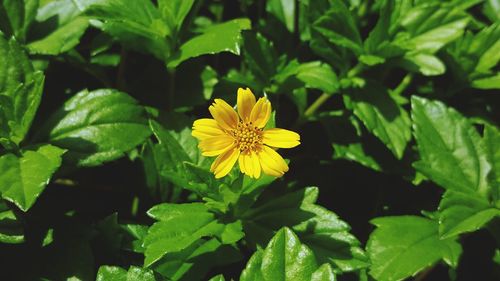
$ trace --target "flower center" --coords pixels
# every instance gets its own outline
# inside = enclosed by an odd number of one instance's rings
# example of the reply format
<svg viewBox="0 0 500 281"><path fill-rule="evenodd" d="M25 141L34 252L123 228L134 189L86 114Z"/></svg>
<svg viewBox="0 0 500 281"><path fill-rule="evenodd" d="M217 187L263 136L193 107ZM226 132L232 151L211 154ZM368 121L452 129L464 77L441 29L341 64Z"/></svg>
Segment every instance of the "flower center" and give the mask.
<svg viewBox="0 0 500 281"><path fill-rule="evenodd" d="M232 136L235 138L236 146L241 152L245 153L249 153L252 151L256 151L262 144L262 129L259 128L253 125L252 122L247 122L239 121L237 128L231 131Z"/></svg>

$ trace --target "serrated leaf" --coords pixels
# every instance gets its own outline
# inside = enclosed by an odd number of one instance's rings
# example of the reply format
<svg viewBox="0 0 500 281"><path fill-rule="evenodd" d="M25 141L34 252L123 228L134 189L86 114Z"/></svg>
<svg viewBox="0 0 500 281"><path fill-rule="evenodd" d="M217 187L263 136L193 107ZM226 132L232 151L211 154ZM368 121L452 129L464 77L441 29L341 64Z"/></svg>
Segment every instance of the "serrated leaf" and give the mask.
<svg viewBox="0 0 500 281"><path fill-rule="evenodd" d="M273 43L262 35L263 34L247 31L249 32L243 32L243 37L244 47L243 58L246 65L255 77L263 86L267 86L272 78L276 73L278 65L278 56Z"/></svg>
<svg viewBox="0 0 500 281"><path fill-rule="evenodd" d="M58 146L68 150L66 159L79 166L96 166L123 156L127 152L143 142L151 133L144 108L137 104L136 100L124 93L110 89L101 89L90 92L83 90L68 100L46 123L40 137Z"/></svg>
<svg viewBox="0 0 500 281"><path fill-rule="evenodd" d="M44 82L44 74L34 70L27 56L14 38L7 41L0 32L0 132L0 138L5 138L9 139L16 144L19 144L25 137L31 125L41 100Z"/></svg>
<svg viewBox="0 0 500 281"><path fill-rule="evenodd" d="M370 275L377 280L401 280L414 275L425 268L430 266L442 259L452 267L456 267L462 251L460 244L453 239L445 239L441 240L438 233L438 222L429 219L415 216L400 216L398 217L385 217L377 218L371 221L377 228L370 236L367 245L367 251L370 257L372 264L370 268Z"/></svg>
<svg viewBox="0 0 500 281"><path fill-rule="evenodd" d="M79 43L81 38L89 25L89 19L81 15L85 5L78 1L68 0L59 0L48 3L39 9L36 18L37 22L32 29L31 36L37 40L31 41L27 46L31 54L53 55L57 55L61 53L69 51Z"/></svg>
<svg viewBox="0 0 500 281"><path fill-rule="evenodd" d="M293 229L305 244L311 248L320 262L327 262L331 263L335 271L351 271L365 267L369 264L364 253L359 247L360 243L353 235L349 233L350 229L349 225L338 218L336 214L322 207L315 204L318 194L318 189L313 187L284 195L262 204L257 208L251 209L243 216L244 230L246 234L245 240L262 246L265 241L271 237L273 232L283 226L287 226Z"/></svg>
<svg viewBox="0 0 500 281"><path fill-rule="evenodd" d="M411 137L411 132L410 128L411 122L407 112L393 100L387 89L381 85L372 81L368 81L364 88L360 89L353 89L349 96L349 100L352 105L354 113L363 123L369 131L382 141L397 158L401 159L404 153L407 144Z"/></svg>
<svg viewBox="0 0 500 281"><path fill-rule="evenodd" d="M347 8L342 1L331 1L330 3L331 7L324 15L319 18L313 23L312 27L326 38L330 44L349 49L358 55L363 53L361 36L351 13Z"/></svg>
<svg viewBox="0 0 500 281"><path fill-rule="evenodd" d="M150 266L168 253L172 253L182 251L203 237L219 234L224 230L224 226L216 221L214 215L201 203L171 204L165 203L154 207L147 213L152 217L160 221L151 226L144 241L145 249L146 247L144 266Z"/></svg>
<svg viewBox="0 0 500 281"><path fill-rule="evenodd" d="M134 1L118 0L96 0L86 9L86 14L100 21L92 23L97 27L119 40L127 47L140 52L147 52L152 54L157 58L163 61L169 57L171 52L171 43L166 39L172 32L169 26L164 21L159 11L150 0L138 0Z"/></svg>
<svg viewBox="0 0 500 281"><path fill-rule="evenodd" d="M267 245L266 250L258 250L250 259L246 267L241 274L240 279L242 281L263 280L261 281L280 280L309 281L318 267L316 260L313 253L307 246L303 245L293 231L285 227L278 231Z"/></svg>
<svg viewBox="0 0 500 281"><path fill-rule="evenodd" d="M211 26L205 30L203 34L194 37L181 45L178 52L169 59L167 63L167 68L174 68L187 59L203 55L224 52L229 52L237 55L240 53L241 31L252 28L249 20L245 18L235 19L219 24Z"/></svg>
<svg viewBox="0 0 500 281"><path fill-rule="evenodd" d="M26 211L31 207L44 189L48 183L53 173L58 169L61 164L61 157L66 150L50 145L43 145L33 150L26 150L22 152L20 157L11 153L0 156L0 163L0 188L1 196L17 205L21 210Z"/></svg>
<svg viewBox="0 0 500 281"><path fill-rule="evenodd" d="M142 268L135 266L131 266L128 271L120 267L103 265L99 267L96 280L99 281L156 281L161 279L155 277L155 275L153 271L149 269Z"/></svg>
<svg viewBox="0 0 500 281"><path fill-rule="evenodd" d="M421 173L447 190L440 204L439 210L440 234L444 237L449 237L463 233L477 230L494 217L500 214L495 202L498 198L498 186L494 173L490 176L492 168L485 144L474 127L469 123L467 119L451 108L447 108L443 103L436 101L430 101L422 98L412 97L412 118L414 122L414 134L416 139L421 160L414 163L414 167Z"/></svg>

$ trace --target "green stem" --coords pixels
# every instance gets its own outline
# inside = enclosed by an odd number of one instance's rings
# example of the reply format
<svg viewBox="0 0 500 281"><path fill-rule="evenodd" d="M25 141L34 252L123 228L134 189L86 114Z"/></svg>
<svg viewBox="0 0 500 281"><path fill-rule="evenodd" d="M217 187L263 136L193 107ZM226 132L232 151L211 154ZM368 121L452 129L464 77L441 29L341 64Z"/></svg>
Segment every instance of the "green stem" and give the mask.
<svg viewBox="0 0 500 281"><path fill-rule="evenodd" d="M398 86L392 91L393 94L397 96L401 95L407 88L411 83L413 78L413 75L410 73L408 73L402 80Z"/></svg>
<svg viewBox="0 0 500 281"><path fill-rule="evenodd" d="M333 93L324 93L308 107L304 113L304 117L308 117L313 115L319 107L325 103ZM354 77L361 73L364 69L364 65L361 63L359 63L349 71L346 76L350 78Z"/></svg>
<svg viewBox="0 0 500 281"><path fill-rule="evenodd" d="M331 94L324 93L313 102L306 110L304 113L305 118L306 117L309 117L313 115L318 108L321 107L322 104L328 100L331 95Z"/></svg>

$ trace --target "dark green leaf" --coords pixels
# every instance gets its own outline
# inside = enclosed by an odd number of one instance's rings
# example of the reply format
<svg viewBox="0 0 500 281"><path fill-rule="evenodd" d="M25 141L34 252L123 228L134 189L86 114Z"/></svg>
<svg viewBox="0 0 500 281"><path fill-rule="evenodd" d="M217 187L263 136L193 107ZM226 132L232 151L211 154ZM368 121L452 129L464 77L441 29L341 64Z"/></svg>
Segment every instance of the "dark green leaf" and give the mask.
<svg viewBox="0 0 500 281"><path fill-rule="evenodd" d="M167 40L167 36L171 35L172 31L162 18L161 14L150 0L137 0L133 1L119 0L95 0L87 10L87 14L101 21L92 23L100 29L121 41L127 47L142 52L148 52L152 54L157 58L161 60L165 60L170 56L171 50L171 43Z"/></svg>
<svg viewBox="0 0 500 281"><path fill-rule="evenodd" d="M95 166L105 162L114 160L122 156L127 152L143 142L151 133L145 111L135 100L126 94L116 90L106 89L101 89L90 92L85 90L77 94L65 102L64 106L51 117L44 128L43 137L53 144L68 150L66 155L68 160L80 166Z"/></svg>
<svg viewBox="0 0 500 281"><path fill-rule="evenodd" d="M407 112L394 101L388 90L378 83L368 81L364 88L360 89L354 89L349 96L349 101L352 105L354 113L364 124L366 128L382 141L392 152L398 159L402 158L407 144L411 137L411 132L410 128L411 122Z"/></svg>
<svg viewBox="0 0 500 281"><path fill-rule="evenodd" d="M97 281L156 281L161 279L156 278L154 272L151 270L138 267L132 265L127 271L121 267L113 266L108 266L104 265L99 268L97 275Z"/></svg>
<svg viewBox="0 0 500 281"><path fill-rule="evenodd" d="M0 0L0 30L9 36L15 36L18 40L23 41L26 39L26 35L30 26L36 15L38 7L38 0Z"/></svg>
<svg viewBox="0 0 500 281"><path fill-rule="evenodd" d="M230 52L236 54L240 54L241 32L243 30L250 29L251 25L248 19L243 18L241 19L236 19L212 26L206 29L203 34L194 37L182 44L179 50L167 63L167 68L174 68L187 59L203 55L224 52Z"/></svg>
<svg viewBox="0 0 500 281"><path fill-rule="evenodd" d="M441 240L438 233L438 222L425 218L413 216L400 216L398 217L387 217L377 218L371 221L377 228L370 236L367 246L367 252L369 253L372 264L370 270L370 274L377 280L401 280L414 275L423 269L432 265L442 259L452 267L456 267L462 251L460 244L451 238Z"/></svg>
<svg viewBox="0 0 500 281"><path fill-rule="evenodd" d="M295 11L296 13L295 5L296 1L278 0L271 0L266 2L266 11L276 17L279 21L283 23L290 32L294 32L295 28Z"/></svg>
<svg viewBox="0 0 500 281"><path fill-rule="evenodd" d="M170 27L171 30L176 30L178 31L181 27L184 20L193 5L194 0L158 0L158 7L164 19Z"/></svg>
<svg viewBox="0 0 500 281"><path fill-rule="evenodd" d="M44 189L54 172L58 169L61 164L61 157L65 150L51 145L44 145L32 150L26 150L22 152L20 157L13 154L7 154L0 157L0 171L3 171L0 175L0 190L2 197L16 204L21 210L26 211L31 207Z"/></svg>
<svg viewBox="0 0 500 281"><path fill-rule="evenodd" d="M24 231L21 222L17 218L12 210L9 209L5 202L0 202L0 243L16 244L24 242Z"/></svg>

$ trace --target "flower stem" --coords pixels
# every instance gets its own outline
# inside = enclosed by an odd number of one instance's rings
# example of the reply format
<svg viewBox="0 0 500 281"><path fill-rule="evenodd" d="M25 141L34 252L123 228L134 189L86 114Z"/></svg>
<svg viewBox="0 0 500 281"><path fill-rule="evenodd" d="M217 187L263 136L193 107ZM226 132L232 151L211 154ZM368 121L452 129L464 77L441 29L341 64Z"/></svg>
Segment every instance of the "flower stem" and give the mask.
<svg viewBox="0 0 500 281"><path fill-rule="evenodd" d="M319 107L325 103L334 93L324 93L319 97L305 110L304 115L304 117L308 117L313 115ZM361 63L359 63L351 69L347 74L347 78L351 78L356 76L364 70L364 65Z"/></svg>
<svg viewBox="0 0 500 281"><path fill-rule="evenodd" d="M408 73L402 80L398 86L392 91L393 94L397 96L401 95L411 83L413 78L413 77L412 73Z"/></svg>

